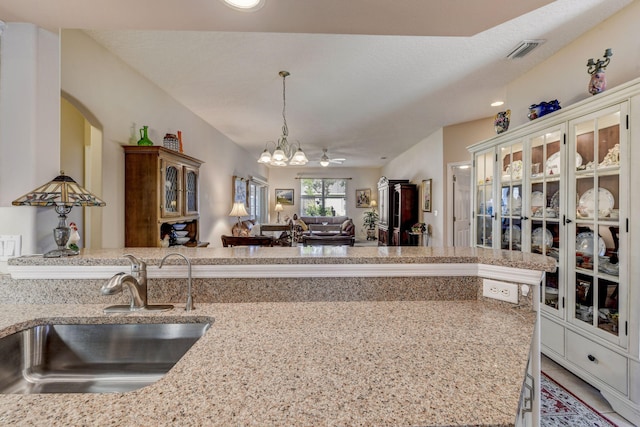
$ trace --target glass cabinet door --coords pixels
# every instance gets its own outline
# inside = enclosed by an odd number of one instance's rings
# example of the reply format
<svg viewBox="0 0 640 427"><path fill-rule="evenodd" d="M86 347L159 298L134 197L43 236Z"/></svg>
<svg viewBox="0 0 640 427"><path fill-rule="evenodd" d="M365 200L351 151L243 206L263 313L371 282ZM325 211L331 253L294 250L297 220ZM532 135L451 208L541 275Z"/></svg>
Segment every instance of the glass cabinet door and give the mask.
<svg viewBox="0 0 640 427"><path fill-rule="evenodd" d="M184 197L185 215L193 215L198 213L198 169L185 166L184 169Z"/></svg>
<svg viewBox="0 0 640 427"><path fill-rule="evenodd" d="M556 271L551 273L547 272L540 294L542 304L545 309L560 317L563 317L564 273L564 253L564 240L561 236L561 217L564 206L560 206L564 198L564 183L560 180L561 160L565 158L561 153L564 126L532 135L529 141L529 165L526 171L528 175L528 201L524 217L530 220L527 230L529 237L529 248L532 253L544 254L556 259Z"/></svg>
<svg viewBox="0 0 640 427"><path fill-rule="evenodd" d="M162 176L164 184L163 191L161 191L161 217L169 217L180 216L182 211L182 199L180 196L180 191L182 188L182 166L178 164L162 159L161 164Z"/></svg>
<svg viewBox="0 0 640 427"><path fill-rule="evenodd" d="M500 228L500 248L507 250L522 250L522 239L523 179L524 168L523 157L523 146L522 142L517 142L509 145L500 147L498 158L498 164L501 169L500 176L500 204L499 208Z"/></svg>
<svg viewBox="0 0 640 427"><path fill-rule="evenodd" d="M477 246L491 248L494 243L494 228L495 208L493 198L495 151L492 148L491 150L477 154L475 158L475 174L476 190L474 211L475 213L475 242Z"/></svg>
<svg viewBox="0 0 640 427"><path fill-rule="evenodd" d="M383 187L379 187L379 194L378 198L379 210L379 224L387 228L389 222L388 213L388 200L389 194L388 181Z"/></svg>
<svg viewBox="0 0 640 427"><path fill-rule="evenodd" d="M626 295L625 265L626 236L621 235L621 213L626 214L628 199L625 193L628 189L620 187L621 177L627 173L621 165L620 160L627 146L626 129L621 119L626 117L627 105L621 104L570 122L570 137L573 144L569 151L570 179L569 193L576 196L568 198L568 204L574 214L575 220L571 225L568 264L572 269L569 279L570 302L575 305L569 312L570 319L573 323L620 345L626 344L626 335L619 330L626 320L626 308L618 304L618 295Z"/></svg>

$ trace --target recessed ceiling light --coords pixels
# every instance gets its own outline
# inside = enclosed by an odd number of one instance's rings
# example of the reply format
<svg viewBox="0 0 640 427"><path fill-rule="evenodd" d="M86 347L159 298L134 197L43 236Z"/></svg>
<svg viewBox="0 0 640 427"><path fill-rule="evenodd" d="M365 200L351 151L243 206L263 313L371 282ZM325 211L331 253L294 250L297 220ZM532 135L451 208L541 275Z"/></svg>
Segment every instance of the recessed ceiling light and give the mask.
<svg viewBox="0 0 640 427"><path fill-rule="evenodd" d="M222 0L226 5L234 9L242 11L254 11L260 9L264 4L265 0Z"/></svg>
<svg viewBox="0 0 640 427"><path fill-rule="evenodd" d="M502 101L496 101L490 104L493 107L501 106L505 103Z"/></svg>

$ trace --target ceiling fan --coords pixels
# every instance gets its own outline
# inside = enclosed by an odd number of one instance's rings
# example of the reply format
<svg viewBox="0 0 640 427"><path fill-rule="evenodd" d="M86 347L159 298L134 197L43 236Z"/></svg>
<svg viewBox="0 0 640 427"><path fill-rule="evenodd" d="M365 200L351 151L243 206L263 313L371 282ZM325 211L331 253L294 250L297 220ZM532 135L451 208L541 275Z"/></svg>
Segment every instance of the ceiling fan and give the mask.
<svg viewBox="0 0 640 427"><path fill-rule="evenodd" d="M330 163L341 164L347 159L343 158L334 158L332 159L328 157L327 153L328 149L323 149L323 154L320 160L320 162L321 166L325 167L329 166Z"/></svg>

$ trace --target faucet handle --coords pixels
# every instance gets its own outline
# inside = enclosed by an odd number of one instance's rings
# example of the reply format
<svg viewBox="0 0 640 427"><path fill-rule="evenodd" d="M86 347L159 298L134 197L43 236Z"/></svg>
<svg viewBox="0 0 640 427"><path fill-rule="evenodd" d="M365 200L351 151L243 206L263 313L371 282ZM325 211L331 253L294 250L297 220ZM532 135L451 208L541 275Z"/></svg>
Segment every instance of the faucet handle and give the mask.
<svg viewBox="0 0 640 427"><path fill-rule="evenodd" d="M133 273L137 273L142 271L146 271L146 263L143 261L130 254L124 254L123 256L128 259L131 263L131 268Z"/></svg>

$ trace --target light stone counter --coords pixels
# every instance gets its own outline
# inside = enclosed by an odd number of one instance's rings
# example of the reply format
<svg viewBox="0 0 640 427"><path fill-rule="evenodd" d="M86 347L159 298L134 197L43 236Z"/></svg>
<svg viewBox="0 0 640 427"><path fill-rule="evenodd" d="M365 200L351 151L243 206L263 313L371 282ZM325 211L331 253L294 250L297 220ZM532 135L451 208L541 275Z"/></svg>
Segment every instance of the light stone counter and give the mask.
<svg viewBox="0 0 640 427"><path fill-rule="evenodd" d="M0 395L0 425L93 426L207 426L211 425L308 426L335 425L343 426L468 425L508 426L514 423L531 343L538 344L534 336L536 292L525 293L523 284L539 285L543 272L555 270L555 261L547 256L468 248L381 247L297 247L291 248L148 248L84 251L80 256L61 259L26 257L9 260L9 269L13 276L0 279L0 337L42 322L161 322L211 320L212 327L162 380L142 390L121 394ZM128 252L148 262L149 303L185 303L185 265L176 257L160 270L157 266L165 254L178 251L193 263L195 312L187 313L179 308L166 313L107 316L101 312L105 305L128 302L128 296L102 297L99 288L114 272L127 271L129 263L121 255ZM488 277L518 284L518 304L502 303L482 298L482 279Z"/></svg>
<svg viewBox="0 0 640 427"><path fill-rule="evenodd" d="M149 301L157 303L185 302L184 280L187 275L184 260L178 257L169 258L162 269L157 268L161 259L169 253L177 252L189 257L192 266L194 301L212 303L243 302L278 302L348 300L399 300L474 299L484 277L524 285L539 285L543 272L555 270L555 259L541 255L474 248L390 247L321 247L264 248L132 248L84 251L79 256L56 259L28 256L11 259L8 266L11 277L0 278L0 301L7 303L30 304L63 303L78 304L105 303L126 303L124 296L106 297L100 296L100 286L116 273L129 271L129 261L122 257L124 253L130 253L148 263Z"/></svg>
<svg viewBox="0 0 640 427"><path fill-rule="evenodd" d="M46 321L76 323L150 322L163 321L213 319L212 327L165 377L151 386L129 393L83 394L0 395L0 425L23 426L325 426L428 426L463 425L508 426L514 423L535 321L535 313L519 306L507 306L489 301L378 301L200 304L190 314L179 308L165 313L118 316L102 314L103 305L0 305L0 336Z"/></svg>
<svg viewBox="0 0 640 427"><path fill-rule="evenodd" d="M129 265L128 261L121 256L125 253L129 253L156 266L167 253L177 252L189 257L193 265L212 265L325 264L410 264L427 263L431 264L470 263L500 266L543 271L555 271L555 259L541 255L510 251L463 247L386 247L306 246L308 247L245 247L223 248L194 248L182 247L160 248L138 248L83 250L79 256L63 258L50 258L46 259L41 256L27 256L10 259L7 266L92 266Z"/></svg>

